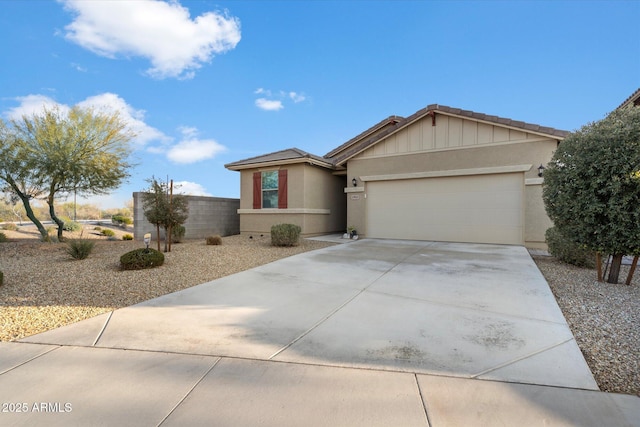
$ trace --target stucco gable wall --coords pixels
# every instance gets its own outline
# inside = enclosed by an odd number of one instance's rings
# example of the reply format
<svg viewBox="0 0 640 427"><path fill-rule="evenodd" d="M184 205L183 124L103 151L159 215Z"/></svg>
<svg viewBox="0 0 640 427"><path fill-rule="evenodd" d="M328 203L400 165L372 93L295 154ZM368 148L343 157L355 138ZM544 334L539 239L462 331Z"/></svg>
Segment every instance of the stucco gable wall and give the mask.
<svg viewBox="0 0 640 427"><path fill-rule="evenodd" d="M436 125L433 126L431 117L425 117L381 141L354 157L358 159L411 153L475 147L494 144L532 141L539 140L540 136L517 130L461 118L438 114L436 118Z"/></svg>

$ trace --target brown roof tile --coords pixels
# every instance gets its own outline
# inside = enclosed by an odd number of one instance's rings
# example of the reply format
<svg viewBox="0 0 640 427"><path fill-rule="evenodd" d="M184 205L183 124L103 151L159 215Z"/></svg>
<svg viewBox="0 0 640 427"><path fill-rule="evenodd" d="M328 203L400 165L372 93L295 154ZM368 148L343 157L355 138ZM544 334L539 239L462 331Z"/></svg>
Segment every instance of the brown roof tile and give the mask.
<svg viewBox="0 0 640 427"><path fill-rule="evenodd" d="M640 106L640 88L639 88L632 94L621 104L615 109L618 109L632 105L636 106Z"/></svg>
<svg viewBox="0 0 640 427"><path fill-rule="evenodd" d="M252 165L289 160L294 160L298 159L302 160L306 159L315 160L321 163L325 163L329 167L331 164L331 160L314 155L295 147L249 158L226 164L225 167L231 169L240 167L244 167Z"/></svg>
<svg viewBox="0 0 640 427"><path fill-rule="evenodd" d="M539 133L548 136L562 139L567 136L570 132L562 130L514 120L507 118L454 108L437 104L431 104L405 118L398 116L391 116L379 122L363 132L339 146L322 157L311 154L297 148L291 148L230 163L224 166L230 169L239 169L257 164L299 159L309 159L331 168L342 165L345 161L393 133L430 114L439 113L477 120L531 132ZM640 88L630 99L637 95L640 100Z"/></svg>
<svg viewBox="0 0 640 427"><path fill-rule="evenodd" d="M343 144L337 147L328 153L323 157L327 158L331 158L335 156L360 140L368 136L373 134L386 126L393 125L398 122L404 120L402 117L393 115L388 117L362 132L358 135L352 138Z"/></svg>

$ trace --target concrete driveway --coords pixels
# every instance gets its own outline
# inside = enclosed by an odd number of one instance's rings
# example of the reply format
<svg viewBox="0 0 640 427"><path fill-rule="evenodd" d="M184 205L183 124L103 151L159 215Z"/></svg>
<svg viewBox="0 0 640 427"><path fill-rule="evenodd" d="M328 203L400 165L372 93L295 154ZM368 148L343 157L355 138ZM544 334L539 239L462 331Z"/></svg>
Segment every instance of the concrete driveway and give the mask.
<svg viewBox="0 0 640 427"><path fill-rule="evenodd" d="M0 343L0 397L3 402L57 402L70 405L73 410L54 414L29 410L27 414L0 413L0 421L18 425L80 425L106 419L108 425L367 425L532 425L548 421L557 425L633 425L640 422L640 406L636 397L600 393L544 278L524 247L365 239L296 256L25 339L18 343Z"/></svg>

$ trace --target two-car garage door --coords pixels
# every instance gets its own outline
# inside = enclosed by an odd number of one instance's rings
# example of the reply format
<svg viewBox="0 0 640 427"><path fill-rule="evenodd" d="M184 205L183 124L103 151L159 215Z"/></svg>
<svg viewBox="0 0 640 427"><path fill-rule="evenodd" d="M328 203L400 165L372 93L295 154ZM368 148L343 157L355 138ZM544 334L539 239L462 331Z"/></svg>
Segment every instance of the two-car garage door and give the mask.
<svg viewBox="0 0 640 427"><path fill-rule="evenodd" d="M366 210L367 236L377 238L511 244L523 244L523 193L524 179L522 173L497 174L375 181L367 182Z"/></svg>

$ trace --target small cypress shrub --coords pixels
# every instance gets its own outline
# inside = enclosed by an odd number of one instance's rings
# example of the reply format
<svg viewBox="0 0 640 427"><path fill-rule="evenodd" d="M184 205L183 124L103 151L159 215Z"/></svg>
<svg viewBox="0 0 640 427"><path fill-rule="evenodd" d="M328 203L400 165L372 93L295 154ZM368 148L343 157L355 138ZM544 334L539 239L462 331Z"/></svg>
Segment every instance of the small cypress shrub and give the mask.
<svg viewBox="0 0 640 427"><path fill-rule="evenodd" d="M68 245L65 251L73 258L79 260L86 259L90 255L96 243L90 240L82 239L73 239L68 241Z"/></svg>
<svg viewBox="0 0 640 427"><path fill-rule="evenodd" d="M0 232L0 243L8 242L8 238L7 237L3 232Z"/></svg>
<svg viewBox="0 0 640 427"><path fill-rule="evenodd" d="M272 246L297 246L299 242L300 232L301 234L301 227L297 225L291 224L279 224L271 226L271 242Z"/></svg>
<svg viewBox="0 0 640 427"><path fill-rule="evenodd" d="M555 227L551 227L546 231L545 236L549 252L552 255L562 262L582 267L593 268L595 267L595 254L589 250L571 240L565 236Z"/></svg>
<svg viewBox="0 0 640 427"><path fill-rule="evenodd" d="M133 236L130 234L125 234L122 236L122 240L133 240Z"/></svg>
<svg viewBox="0 0 640 427"><path fill-rule="evenodd" d="M211 235L213 236L208 236L206 239L206 244L209 245L220 245L222 244L222 240L221 236L217 235Z"/></svg>
<svg viewBox="0 0 640 427"><path fill-rule="evenodd" d="M140 248L124 254L120 258L120 263L123 270L137 270L151 268L161 266L164 262L164 255L160 252L153 249Z"/></svg>
<svg viewBox="0 0 640 427"><path fill-rule="evenodd" d="M109 237L113 237L115 236L115 232L113 230L109 229L102 229L101 232L102 235Z"/></svg>
<svg viewBox="0 0 640 427"><path fill-rule="evenodd" d="M172 228L172 242L175 243L180 243L184 237L186 230L184 226L182 225L178 225L173 227Z"/></svg>

